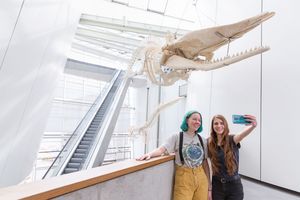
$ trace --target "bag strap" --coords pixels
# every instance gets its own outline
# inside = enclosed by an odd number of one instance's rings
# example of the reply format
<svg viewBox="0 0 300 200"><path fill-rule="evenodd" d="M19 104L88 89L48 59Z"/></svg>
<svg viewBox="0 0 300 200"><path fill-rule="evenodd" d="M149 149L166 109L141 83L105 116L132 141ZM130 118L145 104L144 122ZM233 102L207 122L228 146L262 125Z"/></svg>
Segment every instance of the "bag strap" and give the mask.
<svg viewBox="0 0 300 200"><path fill-rule="evenodd" d="M198 137L202 147L203 151L205 150L204 147L203 141L201 136L198 134L197 135Z"/></svg>
<svg viewBox="0 0 300 200"><path fill-rule="evenodd" d="M183 142L183 132L180 132L179 143L179 154L182 165L184 165L184 160L182 152ZM198 137L202 147L202 148L204 152L204 146L202 138L199 134L196 133Z"/></svg>
<svg viewBox="0 0 300 200"><path fill-rule="evenodd" d="M183 142L183 132L180 132L179 145L179 154L182 165L184 165L184 161L182 152Z"/></svg>

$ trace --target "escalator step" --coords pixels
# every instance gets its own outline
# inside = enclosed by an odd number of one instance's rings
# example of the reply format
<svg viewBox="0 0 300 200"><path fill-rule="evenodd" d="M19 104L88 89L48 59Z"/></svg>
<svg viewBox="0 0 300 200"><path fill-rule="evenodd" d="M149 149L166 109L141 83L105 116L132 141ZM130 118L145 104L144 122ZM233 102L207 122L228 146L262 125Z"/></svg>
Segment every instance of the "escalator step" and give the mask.
<svg viewBox="0 0 300 200"><path fill-rule="evenodd" d="M87 134L91 134L91 135L96 133L94 132L96 131L87 130L86 134L87 132Z"/></svg>
<svg viewBox="0 0 300 200"><path fill-rule="evenodd" d="M80 163L85 160L82 158L72 158L71 157L70 162L76 162Z"/></svg>
<svg viewBox="0 0 300 200"><path fill-rule="evenodd" d="M95 132L91 133L92 132L85 132L87 133L83 136L85 137L94 138L95 134Z"/></svg>
<svg viewBox="0 0 300 200"><path fill-rule="evenodd" d="M79 144L78 147L80 149L87 149L91 146L89 145L83 144Z"/></svg>
<svg viewBox="0 0 300 200"><path fill-rule="evenodd" d="M77 149L76 148L75 153L80 153L85 154L87 151L87 149Z"/></svg>
<svg viewBox="0 0 300 200"><path fill-rule="evenodd" d="M92 143L89 141L82 141L81 140L80 145L90 145Z"/></svg>
<svg viewBox="0 0 300 200"><path fill-rule="evenodd" d="M67 168L77 168L75 169L79 170L79 168L81 164L82 163L68 163L67 166Z"/></svg>
<svg viewBox="0 0 300 200"><path fill-rule="evenodd" d="M72 157L75 158L84 158L87 156L83 153L74 153Z"/></svg>
<svg viewBox="0 0 300 200"><path fill-rule="evenodd" d="M66 174L75 172L80 171L78 169L74 168L68 168L64 169L64 174Z"/></svg>
<svg viewBox="0 0 300 200"><path fill-rule="evenodd" d="M85 135L82 139L82 141L93 141L93 137L85 137Z"/></svg>

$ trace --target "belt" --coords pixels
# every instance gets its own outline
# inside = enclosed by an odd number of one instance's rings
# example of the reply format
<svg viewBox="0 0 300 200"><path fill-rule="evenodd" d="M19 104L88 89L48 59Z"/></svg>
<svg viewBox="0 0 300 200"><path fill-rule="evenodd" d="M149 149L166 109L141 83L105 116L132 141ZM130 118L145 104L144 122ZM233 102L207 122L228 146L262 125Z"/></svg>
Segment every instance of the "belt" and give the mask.
<svg viewBox="0 0 300 200"><path fill-rule="evenodd" d="M240 177L238 174L233 176L228 177L224 178L226 177L213 176L212 179L216 180L222 183L225 183L232 182L232 181L240 179Z"/></svg>

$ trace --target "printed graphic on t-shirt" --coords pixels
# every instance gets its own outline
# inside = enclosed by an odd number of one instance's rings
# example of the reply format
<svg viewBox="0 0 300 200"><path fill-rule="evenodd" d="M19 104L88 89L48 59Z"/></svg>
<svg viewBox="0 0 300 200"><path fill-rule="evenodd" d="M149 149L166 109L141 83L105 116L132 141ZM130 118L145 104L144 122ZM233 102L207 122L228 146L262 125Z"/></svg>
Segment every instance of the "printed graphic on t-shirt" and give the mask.
<svg viewBox="0 0 300 200"><path fill-rule="evenodd" d="M185 162L185 164L189 167L193 168L197 167L201 165L203 160L203 149L197 144L190 144L186 146L185 146L182 151Z"/></svg>

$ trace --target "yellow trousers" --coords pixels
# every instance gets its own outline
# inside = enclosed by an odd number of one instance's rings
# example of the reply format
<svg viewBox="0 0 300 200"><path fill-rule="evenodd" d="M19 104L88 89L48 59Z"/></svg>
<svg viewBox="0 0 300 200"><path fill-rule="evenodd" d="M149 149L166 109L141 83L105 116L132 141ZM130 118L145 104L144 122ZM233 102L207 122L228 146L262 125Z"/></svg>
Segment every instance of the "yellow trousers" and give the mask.
<svg viewBox="0 0 300 200"><path fill-rule="evenodd" d="M173 200L207 200L208 196L208 182L207 177L202 166L200 166L196 168L189 168L178 166L176 164L175 180L173 198Z"/></svg>

